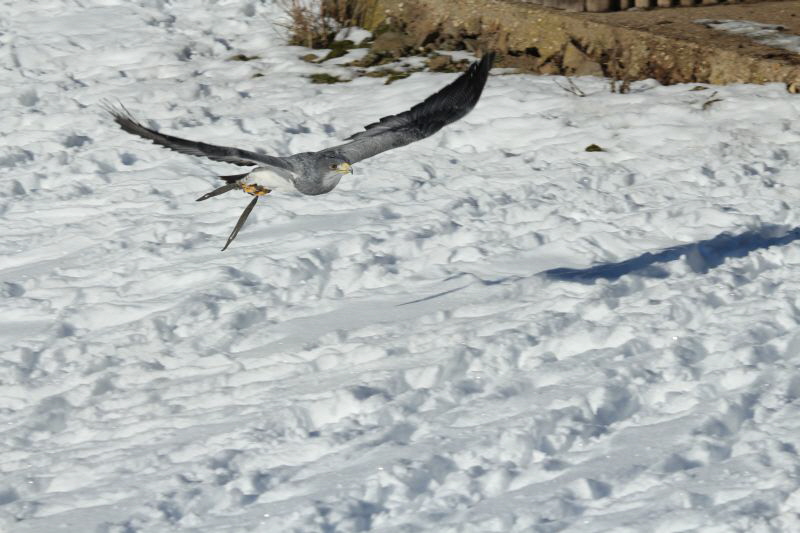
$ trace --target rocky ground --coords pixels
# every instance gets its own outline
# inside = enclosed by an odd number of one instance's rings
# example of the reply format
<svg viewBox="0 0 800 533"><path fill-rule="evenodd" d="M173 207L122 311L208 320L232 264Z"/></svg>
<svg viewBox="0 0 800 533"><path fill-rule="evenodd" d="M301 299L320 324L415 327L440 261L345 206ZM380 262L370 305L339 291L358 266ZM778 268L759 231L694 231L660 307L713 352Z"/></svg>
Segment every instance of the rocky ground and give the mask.
<svg viewBox="0 0 800 533"><path fill-rule="evenodd" d="M654 78L663 83L694 82L728 83L781 81L790 85L800 82L800 55L791 50L753 39L751 35L722 32L697 22L701 20L743 20L775 26L782 35L800 35L800 1L759 1L717 5L601 13L575 13L512 1L486 2L482 0L357 0L359 22L378 33L388 25L394 33L404 34L406 50L435 49L476 51L490 49L501 52L499 65L542 74L577 75L600 75L621 80Z"/></svg>

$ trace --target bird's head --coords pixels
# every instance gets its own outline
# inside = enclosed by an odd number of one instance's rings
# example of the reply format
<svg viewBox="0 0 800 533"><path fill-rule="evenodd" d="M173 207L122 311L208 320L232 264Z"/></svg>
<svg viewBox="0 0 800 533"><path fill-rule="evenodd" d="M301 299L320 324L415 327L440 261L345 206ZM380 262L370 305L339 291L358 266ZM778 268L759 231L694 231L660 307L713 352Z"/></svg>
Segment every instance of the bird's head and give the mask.
<svg viewBox="0 0 800 533"><path fill-rule="evenodd" d="M294 181L296 188L304 194L314 195L327 193L337 186L343 175L352 173L351 162L341 154L333 151L322 151L324 152L295 154L295 158L302 169L302 175Z"/></svg>
<svg viewBox="0 0 800 533"><path fill-rule="evenodd" d="M319 175L341 178L342 175L354 172L352 171L351 163L343 157L334 153L323 155L317 163L317 170Z"/></svg>

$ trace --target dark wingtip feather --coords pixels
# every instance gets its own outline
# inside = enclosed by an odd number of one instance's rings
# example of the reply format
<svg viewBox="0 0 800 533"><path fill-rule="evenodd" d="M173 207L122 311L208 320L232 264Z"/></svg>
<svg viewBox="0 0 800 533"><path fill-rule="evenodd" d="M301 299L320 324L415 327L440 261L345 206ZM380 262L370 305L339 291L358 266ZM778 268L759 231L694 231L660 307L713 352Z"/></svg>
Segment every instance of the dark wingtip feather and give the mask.
<svg viewBox="0 0 800 533"><path fill-rule="evenodd" d="M134 118L121 102L114 104L107 100L99 102L103 109L110 114L116 124L124 131L150 141L156 144L183 154L200 157L204 157L214 160L242 166L257 166L262 163L280 168L292 170L282 158L267 156L236 148L216 145L175 137L144 126Z"/></svg>
<svg viewBox="0 0 800 533"><path fill-rule="evenodd" d="M129 110L119 101L115 104L107 99L103 99L100 103L101 108L108 113L123 130L132 133L137 133L132 130L135 127L146 129L138 123Z"/></svg>
<svg viewBox="0 0 800 533"><path fill-rule="evenodd" d="M478 63L479 67L482 71L486 71L488 73L496 57L496 53L494 51L490 51L483 55Z"/></svg>
<svg viewBox="0 0 800 533"><path fill-rule="evenodd" d="M114 121L123 131L143 138L164 146L163 140L167 137L158 132L142 125L124 105L119 101L115 104L105 98L100 102L100 106L110 115ZM167 146L169 148L174 148Z"/></svg>

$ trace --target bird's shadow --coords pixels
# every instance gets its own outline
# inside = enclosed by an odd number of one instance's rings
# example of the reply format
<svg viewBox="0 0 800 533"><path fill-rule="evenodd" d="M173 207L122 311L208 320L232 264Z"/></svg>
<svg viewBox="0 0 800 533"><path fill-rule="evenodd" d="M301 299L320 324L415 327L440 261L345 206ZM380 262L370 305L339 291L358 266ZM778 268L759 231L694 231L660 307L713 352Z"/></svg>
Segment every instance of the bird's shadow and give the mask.
<svg viewBox="0 0 800 533"><path fill-rule="evenodd" d="M662 278L670 276L668 270L659 265L685 257L692 270L699 273L705 273L721 264L729 257L743 257L756 250L773 246L786 245L800 238L800 226L787 231L785 226L767 225L757 230L749 231L736 235L724 232L710 239L672 247L656 252L646 252L636 257L619 262L598 264L584 269L562 268L551 269L543 272L545 276L556 280L591 283L598 279L615 280L624 275L633 273L648 277Z"/></svg>

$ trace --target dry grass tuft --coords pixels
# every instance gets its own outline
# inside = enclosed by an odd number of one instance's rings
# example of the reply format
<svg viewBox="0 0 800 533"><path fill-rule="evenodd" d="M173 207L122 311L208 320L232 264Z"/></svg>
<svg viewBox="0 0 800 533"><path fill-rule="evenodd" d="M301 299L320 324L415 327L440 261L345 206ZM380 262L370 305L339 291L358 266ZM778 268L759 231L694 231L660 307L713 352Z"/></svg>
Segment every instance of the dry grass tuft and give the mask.
<svg viewBox="0 0 800 533"><path fill-rule="evenodd" d="M351 0L279 0L280 5L289 18L290 22L282 25L289 33L289 44L303 46L310 48L329 48L333 42L337 31L343 27L355 24L358 14Z"/></svg>
<svg viewBox="0 0 800 533"><path fill-rule="evenodd" d="M289 18L289 22L281 25L289 32L289 44L303 46L310 48L326 48L333 39L337 28L333 21L326 16L324 2L316 0L281 0L280 5Z"/></svg>

